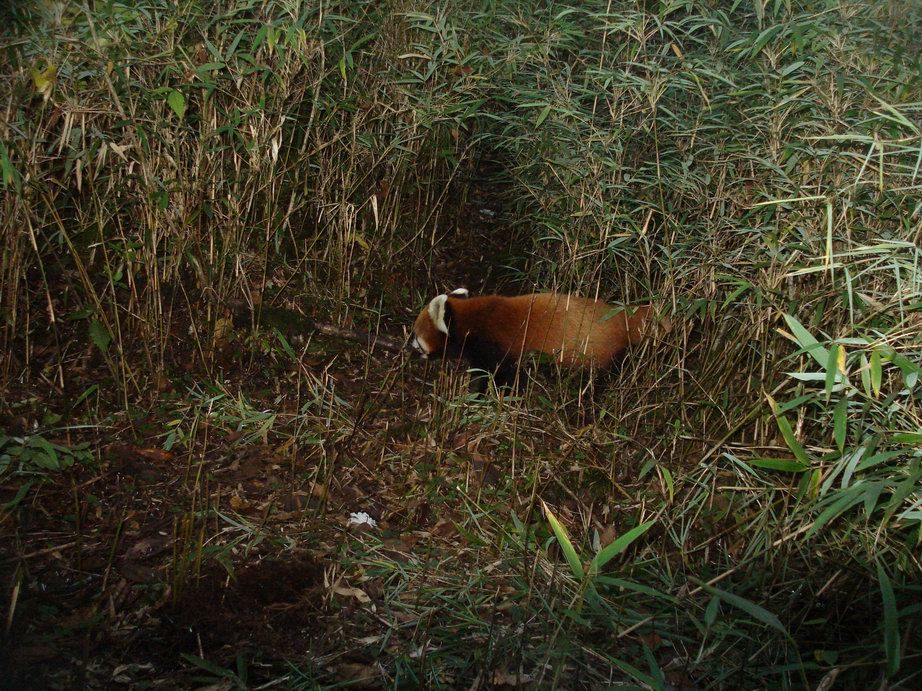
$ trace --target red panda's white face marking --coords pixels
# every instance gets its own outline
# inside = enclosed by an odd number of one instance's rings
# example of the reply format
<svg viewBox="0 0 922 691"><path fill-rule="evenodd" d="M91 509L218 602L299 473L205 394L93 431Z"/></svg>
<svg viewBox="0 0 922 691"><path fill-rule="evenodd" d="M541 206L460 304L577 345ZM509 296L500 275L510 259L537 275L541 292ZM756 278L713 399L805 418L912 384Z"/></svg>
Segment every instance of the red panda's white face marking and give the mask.
<svg viewBox="0 0 922 691"><path fill-rule="evenodd" d="M428 307L428 313L436 329L444 334L448 335L448 328L445 319L445 314L447 299L447 295L443 294L438 296L431 301Z"/></svg>

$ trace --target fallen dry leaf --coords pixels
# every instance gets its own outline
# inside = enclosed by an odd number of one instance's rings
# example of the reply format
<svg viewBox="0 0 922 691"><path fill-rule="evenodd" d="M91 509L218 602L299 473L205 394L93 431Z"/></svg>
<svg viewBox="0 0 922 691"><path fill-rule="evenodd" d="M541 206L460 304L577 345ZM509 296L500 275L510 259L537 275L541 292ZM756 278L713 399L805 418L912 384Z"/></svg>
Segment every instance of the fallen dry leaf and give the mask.
<svg viewBox="0 0 922 691"><path fill-rule="evenodd" d="M337 671L338 675L342 681L347 682L350 688L378 688L380 680L377 668L370 664L355 662L347 662L337 665Z"/></svg>
<svg viewBox="0 0 922 691"><path fill-rule="evenodd" d="M250 502L236 494L235 494L230 497L230 505L233 510L238 511L247 509L251 506L251 502Z"/></svg>
<svg viewBox="0 0 922 691"><path fill-rule="evenodd" d="M171 545L171 538L167 536L161 536L157 535L143 538L134 543L127 551L125 556L130 559L142 559L147 558L165 551Z"/></svg>
<svg viewBox="0 0 922 691"><path fill-rule="evenodd" d="M520 673L510 673L504 669L495 670L492 676L492 684L499 686L510 686L517 687L531 683L532 679L531 675Z"/></svg>
<svg viewBox="0 0 922 691"><path fill-rule="evenodd" d="M599 535L599 545L601 549L612 543L616 539L618 535L614 525L610 524L605 526Z"/></svg>
<svg viewBox="0 0 922 691"><path fill-rule="evenodd" d="M172 460L175 455L171 452L156 448L134 448L134 452L140 457L147 460L155 462L166 462Z"/></svg>
<svg viewBox="0 0 922 691"><path fill-rule="evenodd" d="M362 590L358 588L354 588L334 586L333 591L335 593L347 597L353 597L361 603L366 604L371 602L371 598Z"/></svg>

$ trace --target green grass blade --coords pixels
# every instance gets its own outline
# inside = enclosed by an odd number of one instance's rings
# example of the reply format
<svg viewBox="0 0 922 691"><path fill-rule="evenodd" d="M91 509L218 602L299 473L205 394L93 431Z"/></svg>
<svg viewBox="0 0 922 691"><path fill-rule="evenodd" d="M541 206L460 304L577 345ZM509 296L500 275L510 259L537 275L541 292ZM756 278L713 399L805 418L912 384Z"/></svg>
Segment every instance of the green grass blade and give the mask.
<svg viewBox="0 0 922 691"><path fill-rule="evenodd" d="M884 648L887 661L887 675L890 679L898 672L900 665L900 638L898 626L898 617L895 596L889 577L882 565L878 561L877 566L878 581L881 593L883 608Z"/></svg>
<svg viewBox="0 0 922 691"><path fill-rule="evenodd" d="M833 434L836 446L840 453L843 452L847 434L847 398L843 396L837 403L834 409L833 418Z"/></svg>
<svg viewBox="0 0 922 691"><path fill-rule="evenodd" d="M573 575L577 580L581 581L584 576L584 571L578 555L572 543L569 538L565 529L544 501L541 501L542 506L549 523Z"/></svg>

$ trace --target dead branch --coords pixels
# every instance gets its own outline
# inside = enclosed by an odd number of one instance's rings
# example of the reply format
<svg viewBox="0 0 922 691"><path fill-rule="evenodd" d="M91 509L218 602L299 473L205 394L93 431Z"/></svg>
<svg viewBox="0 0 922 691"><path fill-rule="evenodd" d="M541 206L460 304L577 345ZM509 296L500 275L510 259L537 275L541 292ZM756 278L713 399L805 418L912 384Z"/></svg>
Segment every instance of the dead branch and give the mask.
<svg viewBox="0 0 922 691"><path fill-rule="evenodd" d="M327 324L315 323L314 328L319 332L325 335L337 337L356 342L373 348L378 347L388 351L398 353L404 350L406 344L401 340L379 334L360 331L349 329L345 329Z"/></svg>

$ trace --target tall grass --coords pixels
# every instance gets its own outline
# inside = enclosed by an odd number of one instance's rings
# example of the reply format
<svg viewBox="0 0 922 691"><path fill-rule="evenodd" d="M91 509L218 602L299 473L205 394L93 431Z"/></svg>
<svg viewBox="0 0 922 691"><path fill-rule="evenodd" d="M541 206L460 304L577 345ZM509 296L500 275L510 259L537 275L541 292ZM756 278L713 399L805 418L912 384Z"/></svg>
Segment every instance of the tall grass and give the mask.
<svg viewBox="0 0 922 691"><path fill-rule="evenodd" d="M386 71L416 58L400 58L408 29L394 10L372 2L317 6L193 3L176 12L171 4L154 2L131 6L101 3L90 12L80 6L46 8L22 3L10 8L23 37L10 50L19 71L6 80L13 87L3 155L6 187L17 194L7 197L5 217L14 233L5 245L6 319L2 342L11 346L30 324L81 320L93 342L110 356L121 386L136 393L142 388L135 362L162 370L191 306L199 316L191 325L202 363L210 366L210 339L228 301L288 300L297 295L323 303L343 317L353 308L379 304L380 292L368 296L374 268L401 248L421 257L434 230L448 183L471 154L456 130L466 117L455 105L463 89L448 90L425 110L413 69L403 81ZM409 299L397 275L383 288L390 306ZM34 280L21 281L26 266L32 267ZM141 350L141 359L123 353L126 347ZM273 287L280 283L289 290L283 299ZM397 237L399 224L414 230Z"/></svg>
<svg viewBox="0 0 922 691"><path fill-rule="evenodd" d="M329 626L342 648L361 645L385 684L596 686L631 681L645 686L786 687L917 683L922 481L920 199L922 163L922 10L913 2L409 2L148 2L80 5L14 3L9 7L0 155L3 213L0 386L11 394L0 411L4 512L33 511L26 497L86 456L46 440L64 425L93 424L99 447L142 412L163 415L157 443L189 454L168 580L186 593L210 553L232 574L236 544L270 542L286 553L328 531L337 487L368 486L399 537L351 533L324 555L332 581L322 609L330 615L347 580L369 585L378 609ZM672 318L673 331L633 354L602 391L538 376L519 393L471 398L458 379L341 347L307 332L303 345L268 317L285 307L297 332L316 320L399 334L423 300L456 281L497 282L500 289L555 288L628 303L652 301ZM290 475L314 498L283 538L221 508L220 472L207 464L210 426L230 431L241 446L269 445L290 462ZM307 683L342 681L309 653L291 677ZM270 327L252 337L230 318L239 303Z"/></svg>

